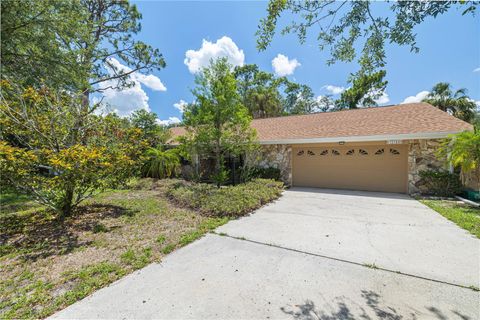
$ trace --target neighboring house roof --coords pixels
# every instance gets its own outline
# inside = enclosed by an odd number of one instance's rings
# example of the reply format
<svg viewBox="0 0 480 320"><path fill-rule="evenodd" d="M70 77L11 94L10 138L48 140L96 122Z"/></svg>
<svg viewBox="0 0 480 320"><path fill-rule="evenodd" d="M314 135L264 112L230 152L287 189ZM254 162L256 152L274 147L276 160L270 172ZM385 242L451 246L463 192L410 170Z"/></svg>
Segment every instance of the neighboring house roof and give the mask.
<svg viewBox="0 0 480 320"><path fill-rule="evenodd" d="M173 127L169 129L171 130L170 131L172 136L172 141L176 138L181 136L185 134L186 131L184 127Z"/></svg>
<svg viewBox="0 0 480 320"><path fill-rule="evenodd" d="M252 127L256 129L259 142L263 144L310 143L345 141L371 141L401 139L443 138L450 134L473 129L472 125L450 115L426 103L412 103L391 106L363 108L341 111L258 119L252 120ZM172 128L173 137L185 134L185 129L181 127Z"/></svg>

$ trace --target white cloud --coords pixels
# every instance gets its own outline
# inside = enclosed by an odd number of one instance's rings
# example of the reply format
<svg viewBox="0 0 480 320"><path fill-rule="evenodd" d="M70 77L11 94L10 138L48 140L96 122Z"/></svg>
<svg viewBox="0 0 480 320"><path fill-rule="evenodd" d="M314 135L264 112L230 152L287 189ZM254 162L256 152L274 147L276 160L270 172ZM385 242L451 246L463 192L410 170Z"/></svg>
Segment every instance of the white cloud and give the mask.
<svg viewBox="0 0 480 320"><path fill-rule="evenodd" d="M132 87L121 90L111 89L112 88L106 89L103 93L103 99L102 104L109 106L116 113L121 116L126 116L130 115L134 111L140 109L144 109L150 111L148 103L149 98L146 93L138 82L134 82L134 84Z"/></svg>
<svg viewBox="0 0 480 320"><path fill-rule="evenodd" d="M129 75L129 80L138 82L148 87L153 90L158 91L166 91L167 89L158 77L152 74L146 75L142 74L138 72L135 72ZM119 73L123 72L124 73L130 72L132 69L122 64L115 58L111 58L107 60L106 68L111 76L116 73L115 72Z"/></svg>
<svg viewBox="0 0 480 320"><path fill-rule="evenodd" d="M390 100L388 93L384 91L376 98L373 100L379 105L385 104L391 101ZM370 97L377 96L379 92L378 90L372 90L371 92L366 94L364 97L365 98ZM360 103L358 106L359 108L362 107ZM369 107L368 105L367 107Z"/></svg>
<svg viewBox="0 0 480 320"><path fill-rule="evenodd" d="M401 104L411 103L415 103L420 102L427 97L427 95L431 92L427 91L421 91L414 96L409 96L406 98L404 100Z"/></svg>
<svg viewBox="0 0 480 320"><path fill-rule="evenodd" d="M134 78L146 86L155 91L165 91L167 90L165 86L161 81L159 78L152 74L148 75L138 74L134 74Z"/></svg>
<svg viewBox="0 0 480 320"><path fill-rule="evenodd" d="M179 113L183 113L185 109L188 104L187 102L181 99L179 102L175 103L174 104L173 106L181 112Z"/></svg>
<svg viewBox="0 0 480 320"><path fill-rule="evenodd" d="M296 59L291 59L291 60L286 56L282 54L278 54L272 61L272 66L274 70L274 73L278 76L285 76L290 75L294 73L295 69L301 65Z"/></svg>
<svg viewBox="0 0 480 320"><path fill-rule="evenodd" d="M167 126L168 125L177 124L181 122L181 120L177 117L169 117L168 119L164 120L157 119L157 123L161 125Z"/></svg>
<svg viewBox="0 0 480 320"><path fill-rule="evenodd" d="M227 58L228 62L234 66L241 66L244 64L245 56L243 50L240 50L231 38L224 36L213 43L207 40L203 39L201 48L196 51L191 49L185 52L185 56L184 63L188 68L191 73L198 73L203 67L207 67L212 59L223 57Z"/></svg>
<svg viewBox="0 0 480 320"><path fill-rule="evenodd" d="M475 72L480 72L480 67L476 68L472 71Z"/></svg>
<svg viewBox="0 0 480 320"><path fill-rule="evenodd" d="M324 88L329 92L334 95L340 94L344 92L345 90L345 88L340 86L328 85L327 85L322 88Z"/></svg>
<svg viewBox="0 0 480 320"><path fill-rule="evenodd" d="M128 80L132 83L130 87L119 90L114 88L119 85L118 80L112 80L106 81L101 84L101 88L104 88L101 94L103 95L102 104L121 116L127 116L137 109L143 109L150 111L148 103L149 98L143 89L142 84L151 89L157 91L166 91L166 88L159 78L151 74L145 75L138 72L134 72L128 76ZM122 64L116 58L109 58L106 68L110 75L114 75L114 74L130 72L132 69ZM97 97L91 101L95 103L101 100Z"/></svg>
<svg viewBox="0 0 480 320"><path fill-rule="evenodd" d="M385 92L383 92L379 97L375 99L375 101L376 103L382 105L380 104L385 104L389 102L390 100L389 95Z"/></svg>

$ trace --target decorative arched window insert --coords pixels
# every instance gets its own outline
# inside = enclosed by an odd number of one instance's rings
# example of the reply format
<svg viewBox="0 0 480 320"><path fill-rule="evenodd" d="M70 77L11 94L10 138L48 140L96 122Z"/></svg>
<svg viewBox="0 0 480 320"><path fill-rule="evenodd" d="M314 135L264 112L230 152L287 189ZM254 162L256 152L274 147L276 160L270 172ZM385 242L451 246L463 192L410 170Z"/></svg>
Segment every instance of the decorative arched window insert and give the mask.
<svg viewBox="0 0 480 320"><path fill-rule="evenodd" d="M310 156L314 156L315 154L313 151L309 150L308 149L307 154Z"/></svg>
<svg viewBox="0 0 480 320"><path fill-rule="evenodd" d="M384 153L384 149L382 148L383 149L378 149L375 153L375 155L383 155Z"/></svg>
<svg viewBox="0 0 480 320"><path fill-rule="evenodd" d="M395 155L400 155L400 152L398 150L391 148L390 149L390 154Z"/></svg>
<svg viewBox="0 0 480 320"><path fill-rule="evenodd" d="M328 155L328 150L324 150L320 152L320 156L324 156Z"/></svg>
<svg viewBox="0 0 480 320"><path fill-rule="evenodd" d="M337 156L341 155L339 154L341 153L337 150L333 149L331 151L332 155Z"/></svg>
<svg viewBox="0 0 480 320"><path fill-rule="evenodd" d="M297 152L297 156L303 156L304 154L304 150L301 150Z"/></svg>
<svg viewBox="0 0 480 320"><path fill-rule="evenodd" d="M350 149L352 150L348 150L346 153L346 155L354 155L355 151L354 149Z"/></svg>
<svg viewBox="0 0 480 320"><path fill-rule="evenodd" d="M367 151L363 149L359 149L359 154L362 155L368 155L368 152Z"/></svg>

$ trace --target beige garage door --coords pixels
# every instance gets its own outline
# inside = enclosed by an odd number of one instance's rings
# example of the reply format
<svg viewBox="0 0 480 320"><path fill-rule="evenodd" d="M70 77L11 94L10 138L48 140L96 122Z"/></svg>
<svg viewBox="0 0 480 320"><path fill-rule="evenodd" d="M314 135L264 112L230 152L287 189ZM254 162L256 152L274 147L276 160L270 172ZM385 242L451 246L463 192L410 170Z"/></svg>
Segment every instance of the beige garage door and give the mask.
<svg viewBox="0 0 480 320"><path fill-rule="evenodd" d="M358 190L392 192L407 192L407 150L406 145L361 145L359 146L316 146L312 147L304 146L293 148L293 185L296 186Z"/></svg>

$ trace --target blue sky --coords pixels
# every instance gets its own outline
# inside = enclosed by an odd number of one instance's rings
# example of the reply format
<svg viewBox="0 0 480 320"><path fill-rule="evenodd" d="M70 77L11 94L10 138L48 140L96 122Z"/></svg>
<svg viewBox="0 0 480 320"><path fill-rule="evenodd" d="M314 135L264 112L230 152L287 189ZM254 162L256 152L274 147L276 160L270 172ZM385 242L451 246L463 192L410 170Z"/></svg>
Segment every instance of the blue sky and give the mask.
<svg viewBox="0 0 480 320"><path fill-rule="evenodd" d="M347 87L346 81L349 74L359 69L356 63L338 63L332 66L325 65L330 54L319 50L313 37L309 38L306 44L300 45L294 35L277 35L268 49L262 52L256 50L255 33L260 18L264 16L267 2L236 1L224 2L179 2L135 1L142 15L142 31L138 34L138 38L161 50L168 66L160 71L154 71L152 76L140 79L135 88L126 93L111 92L106 100L120 105L128 102L130 107L122 108L123 112L129 112L131 108L145 107L157 113L160 119L167 120L171 117L181 118L181 112L174 105L182 100L189 102L192 98L190 91L193 86L194 76L193 71L204 63L213 54L228 51L232 61L257 64L263 70L273 72L272 60L280 54L289 58L277 60L278 72L294 72L287 76L292 80L309 85L318 96L329 93L326 86L335 92L341 91L338 87ZM462 16L455 8L435 19L429 19L415 29L420 53L410 53L409 47L387 46L387 95L382 100L383 104L395 104L403 102L406 98L431 89L434 84L441 81L450 82L454 88L467 88L470 96L476 101L480 101L480 71L474 72L480 65L480 17ZM380 12L387 10L388 4L378 2L376 10ZM189 56L188 67L185 63L186 54L191 49ZM287 17L281 20L281 25L289 21ZM204 40L210 42L202 46Z"/></svg>

